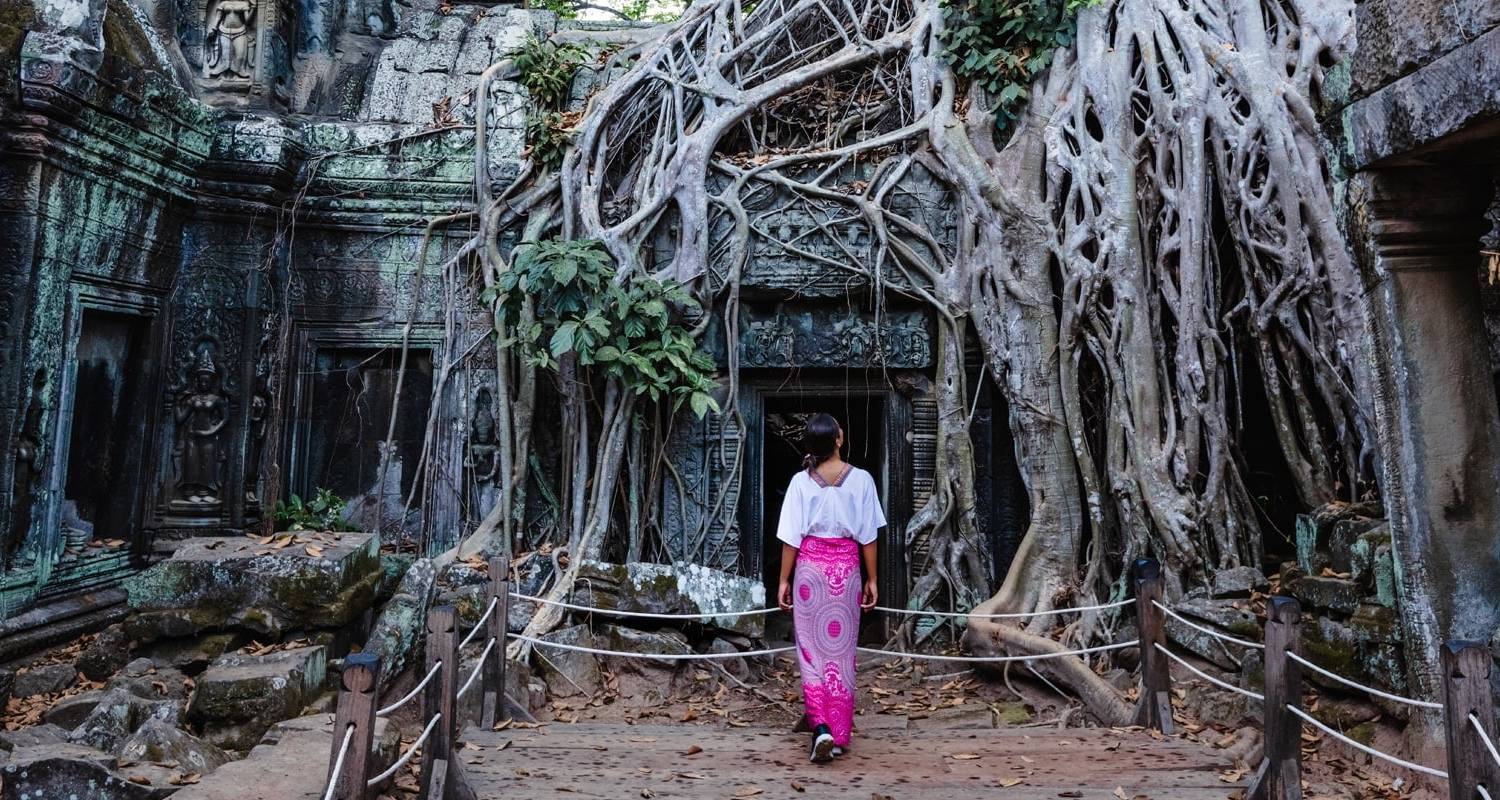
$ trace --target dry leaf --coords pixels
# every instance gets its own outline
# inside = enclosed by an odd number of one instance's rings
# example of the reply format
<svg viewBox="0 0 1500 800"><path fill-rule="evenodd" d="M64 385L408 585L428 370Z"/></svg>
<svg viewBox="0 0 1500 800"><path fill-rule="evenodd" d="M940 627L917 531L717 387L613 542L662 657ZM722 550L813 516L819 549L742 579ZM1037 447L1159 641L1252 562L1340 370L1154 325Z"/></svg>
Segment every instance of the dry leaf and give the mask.
<svg viewBox="0 0 1500 800"><path fill-rule="evenodd" d="M954 760L975 760L980 758L980 755L973 753L958 753L951 756Z"/></svg>
<svg viewBox="0 0 1500 800"><path fill-rule="evenodd" d="M685 751L684 755L688 756L692 756L703 752L702 748L696 745L692 745Z"/></svg>
<svg viewBox="0 0 1500 800"><path fill-rule="evenodd" d="M748 785L737 790L734 795L736 797L750 797L763 794L764 790L760 787L755 785Z"/></svg>
<svg viewBox="0 0 1500 800"><path fill-rule="evenodd" d="M790 783L790 787L795 791L800 793L805 792L805 786L796 780L792 780Z"/></svg>
<svg viewBox="0 0 1500 800"><path fill-rule="evenodd" d="M1004 778L999 780L999 784L1001 787L1008 788L1022 784L1025 781L1021 778L1009 777L1011 778Z"/></svg>
<svg viewBox="0 0 1500 800"><path fill-rule="evenodd" d="M323 554L324 550L323 548L315 545L308 545L305 549L306 555L313 557L319 557Z"/></svg>

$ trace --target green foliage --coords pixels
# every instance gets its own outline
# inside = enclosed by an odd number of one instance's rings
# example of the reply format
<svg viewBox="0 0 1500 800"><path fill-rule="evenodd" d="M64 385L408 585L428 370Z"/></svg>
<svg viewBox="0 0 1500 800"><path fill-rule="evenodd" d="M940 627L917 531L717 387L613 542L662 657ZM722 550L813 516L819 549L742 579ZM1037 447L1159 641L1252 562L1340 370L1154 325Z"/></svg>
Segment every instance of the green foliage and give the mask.
<svg viewBox="0 0 1500 800"><path fill-rule="evenodd" d="M553 240L522 245L511 268L502 274L481 299L496 304L496 329L508 332L519 319L526 299L531 300L536 320L524 329L515 330L507 345L518 349L527 364L556 371L563 356L572 353L579 365L600 375L619 379L627 389L657 402L670 402L674 411L687 403L699 417L719 407L712 397L714 361L698 350L694 338L674 310L698 309L697 302L678 284L639 275L627 283L618 282L611 258L598 240Z"/></svg>
<svg viewBox="0 0 1500 800"><path fill-rule="evenodd" d="M577 8L573 0L537 0L528 3L527 7L552 11L561 19L573 19L577 17Z"/></svg>
<svg viewBox="0 0 1500 800"><path fill-rule="evenodd" d="M521 83L528 91L534 103L540 108L555 110L561 109L567 101L573 79L579 66L591 59L588 50L577 43L560 43L533 35L529 37L512 56L513 62L519 73Z"/></svg>
<svg viewBox="0 0 1500 800"><path fill-rule="evenodd" d="M1097 0L946 0L944 9L946 25L943 35L944 57L959 75L984 87L996 100L996 124L1002 131L1017 120L1028 98L1032 81L1051 64L1057 49L1071 46L1075 40L1077 11Z"/></svg>
<svg viewBox="0 0 1500 800"><path fill-rule="evenodd" d="M319 487L316 491L316 497L310 502L305 502L295 493L286 501L278 502L274 511L279 530L304 531L354 531L359 529L344 520L343 515L348 503L328 489Z"/></svg>
<svg viewBox="0 0 1500 800"><path fill-rule="evenodd" d="M536 114L528 115L525 121L525 140L527 144L527 155L542 166L554 170L561 166L572 138L563 115L553 110Z"/></svg>

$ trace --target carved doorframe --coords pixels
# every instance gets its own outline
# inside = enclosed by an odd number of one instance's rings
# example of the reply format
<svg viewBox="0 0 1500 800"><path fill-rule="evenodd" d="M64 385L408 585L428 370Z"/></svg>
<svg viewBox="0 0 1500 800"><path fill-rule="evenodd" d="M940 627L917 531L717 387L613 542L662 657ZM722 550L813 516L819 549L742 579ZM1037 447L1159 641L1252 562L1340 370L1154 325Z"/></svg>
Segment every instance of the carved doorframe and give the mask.
<svg viewBox="0 0 1500 800"><path fill-rule="evenodd" d="M772 398L801 397L879 398L884 404L884 467L878 487L888 522L879 539L879 578L882 606L903 607L908 597L907 555L904 544L906 526L913 512L914 497L912 448L913 420L911 399L892 388L850 388L850 384L863 384L844 373L824 380L802 374L796 387L787 387L784 373L763 378L743 376L737 400L746 426L743 479L739 500L741 563L745 565L744 574L760 578L765 566L763 557L765 509L764 456L766 399Z"/></svg>

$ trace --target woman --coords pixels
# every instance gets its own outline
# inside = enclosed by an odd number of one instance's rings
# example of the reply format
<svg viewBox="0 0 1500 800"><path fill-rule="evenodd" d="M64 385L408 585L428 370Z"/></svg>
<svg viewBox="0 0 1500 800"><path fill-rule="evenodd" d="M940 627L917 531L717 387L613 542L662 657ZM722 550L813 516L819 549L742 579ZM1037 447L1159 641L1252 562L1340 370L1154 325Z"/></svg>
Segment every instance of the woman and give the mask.
<svg viewBox="0 0 1500 800"><path fill-rule="evenodd" d="M861 609L869 610L877 604L876 533L886 523L871 474L845 462L839 454L845 437L835 418L821 412L812 416L806 424L804 469L792 477L782 506L777 537L783 542L778 603L784 611L793 611L807 721L813 732L811 761L823 764L849 746L854 709L855 654ZM856 594L862 559L864 568L863 591Z"/></svg>

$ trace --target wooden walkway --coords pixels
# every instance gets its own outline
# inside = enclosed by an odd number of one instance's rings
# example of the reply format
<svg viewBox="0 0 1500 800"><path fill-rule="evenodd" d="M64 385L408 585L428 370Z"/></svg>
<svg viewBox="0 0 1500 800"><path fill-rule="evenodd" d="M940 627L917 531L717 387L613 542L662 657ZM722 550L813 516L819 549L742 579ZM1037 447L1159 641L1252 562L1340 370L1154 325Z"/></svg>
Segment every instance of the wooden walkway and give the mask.
<svg viewBox="0 0 1500 800"><path fill-rule="evenodd" d="M540 728L492 732L467 729L455 757L478 798L558 798L723 798L727 800L804 800L808 798L854 798L858 800L955 800L959 798L1096 798L1100 800L1201 800L1226 797L1245 784L1220 779L1230 768L1222 753L1182 740L1104 729L873 730L856 736L853 751L830 765L811 765L807 760L805 735L743 728L676 725L551 724Z"/></svg>

